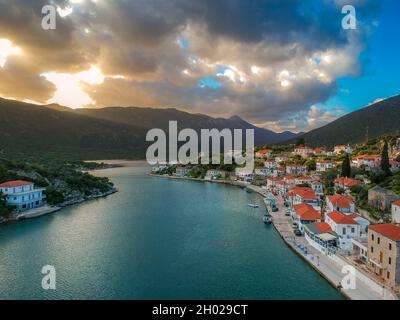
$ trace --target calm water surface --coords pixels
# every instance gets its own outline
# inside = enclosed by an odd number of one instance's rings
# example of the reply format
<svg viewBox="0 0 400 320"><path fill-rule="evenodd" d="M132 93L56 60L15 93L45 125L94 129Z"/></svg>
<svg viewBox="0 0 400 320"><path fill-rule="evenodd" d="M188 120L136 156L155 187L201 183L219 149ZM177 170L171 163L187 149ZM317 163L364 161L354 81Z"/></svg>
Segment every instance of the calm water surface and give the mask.
<svg viewBox="0 0 400 320"><path fill-rule="evenodd" d="M264 225L261 220L264 212L261 199L255 194L249 194L240 188L215 184L172 180L146 176L147 166L139 164L133 166L99 171L95 174L110 177L120 192L105 199L94 200L38 219L0 226L0 299L342 299L341 295L285 245L273 227ZM57 287L55 291L44 291L41 287L43 265L54 265L57 273ZM260 203L260 210L247 207L248 203Z"/></svg>

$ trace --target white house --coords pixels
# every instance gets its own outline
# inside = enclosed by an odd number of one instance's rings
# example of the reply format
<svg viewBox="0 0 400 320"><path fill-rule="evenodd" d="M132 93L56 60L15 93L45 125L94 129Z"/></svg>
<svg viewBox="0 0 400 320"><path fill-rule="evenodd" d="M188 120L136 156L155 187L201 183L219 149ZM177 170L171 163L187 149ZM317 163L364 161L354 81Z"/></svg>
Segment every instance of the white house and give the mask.
<svg viewBox="0 0 400 320"><path fill-rule="evenodd" d="M335 189L336 190L340 189L349 190L353 187L360 185L361 185L361 181L356 179L353 179L345 177L343 177L335 179L334 183Z"/></svg>
<svg viewBox="0 0 400 320"><path fill-rule="evenodd" d="M259 167L255 168L255 174L257 175L264 176L268 176L272 175L272 170L270 168L264 167Z"/></svg>
<svg viewBox="0 0 400 320"><path fill-rule="evenodd" d="M283 178L279 177L269 177L271 178L267 178L267 187L268 189L272 189L276 188L279 182L283 181Z"/></svg>
<svg viewBox="0 0 400 320"><path fill-rule="evenodd" d="M359 155L361 156L354 157L352 160L353 165L359 168L360 167L364 165L365 166L371 169L378 167L382 159L383 158L379 155Z"/></svg>
<svg viewBox="0 0 400 320"><path fill-rule="evenodd" d="M45 196L43 193L45 189L43 188L35 188L33 183L26 181L18 180L16 181L11 181L4 183L0 184L0 190L5 196L6 201L8 205L15 207L19 211L24 211L42 206L45 204L44 200Z"/></svg>
<svg viewBox="0 0 400 320"><path fill-rule="evenodd" d="M307 169L306 166L300 165L287 165L286 169L286 173L290 175L305 175L307 173Z"/></svg>
<svg viewBox="0 0 400 320"><path fill-rule="evenodd" d="M267 159L271 157L273 153L273 151L268 149L262 149L264 150L260 150L255 153L255 157L259 159Z"/></svg>
<svg viewBox="0 0 400 320"><path fill-rule="evenodd" d="M302 185L304 184L311 185L312 181L313 183L313 178L307 176L304 176L300 177L296 177L295 180L295 184L298 185Z"/></svg>
<svg viewBox="0 0 400 320"><path fill-rule="evenodd" d="M303 146L305 147L297 147L294 151L295 154L305 158L314 153L314 149L309 147Z"/></svg>
<svg viewBox="0 0 400 320"><path fill-rule="evenodd" d="M253 180L254 176L254 174L252 170L244 169L237 169L236 174L238 178L238 179L242 180L246 182L251 182Z"/></svg>
<svg viewBox="0 0 400 320"><path fill-rule="evenodd" d="M286 169L283 167L276 167L278 168L274 168L272 172L273 176L277 177L284 176L286 173Z"/></svg>
<svg viewBox="0 0 400 320"><path fill-rule="evenodd" d="M337 240L338 236L332 229L328 223L324 222L314 222L316 223L307 224L304 228L305 239L306 239L308 243L322 253L327 255L335 253L337 249Z"/></svg>
<svg viewBox="0 0 400 320"><path fill-rule="evenodd" d="M275 157L275 161L278 163L283 163L287 161L287 157L285 156L284 156L280 155L282 156L277 156Z"/></svg>
<svg viewBox="0 0 400 320"><path fill-rule="evenodd" d="M313 181L311 184L311 188L313 189L317 196L323 196L324 194L324 187L322 182L318 181Z"/></svg>
<svg viewBox="0 0 400 320"><path fill-rule="evenodd" d="M354 151L353 150L352 147L348 145L339 145L334 147L334 153L337 154L341 154L339 153L344 152L350 154Z"/></svg>
<svg viewBox="0 0 400 320"><path fill-rule="evenodd" d="M391 206L392 218L393 223L400 223L400 201L395 201L397 202L393 202Z"/></svg>
<svg viewBox="0 0 400 320"><path fill-rule="evenodd" d="M176 167L176 175L181 176L185 176L193 169L190 167Z"/></svg>
<svg viewBox="0 0 400 320"><path fill-rule="evenodd" d="M288 193L288 197L292 206L294 205L303 203L312 205L313 206L317 206L319 205L319 201L313 189L306 187L295 187Z"/></svg>
<svg viewBox="0 0 400 320"><path fill-rule="evenodd" d="M361 231L360 225L349 215L347 215L339 211L333 211L326 215L325 221L329 224L334 232L338 235L338 239L337 244L341 249L346 250L352 250L352 239L357 238L362 236Z"/></svg>
<svg viewBox="0 0 400 320"><path fill-rule="evenodd" d="M329 212L335 211L339 211L346 214L351 214L355 212L355 206L354 201L344 196L336 194L336 195L331 196L327 196L326 200L327 210Z"/></svg>
<svg viewBox="0 0 400 320"><path fill-rule="evenodd" d="M319 172L326 172L334 168L334 163L330 161L322 160L318 160L316 163L316 171Z"/></svg>
<svg viewBox="0 0 400 320"><path fill-rule="evenodd" d="M390 166L390 170L392 171L396 171L400 170L400 162L394 160L390 160L389 162Z"/></svg>
<svg viewBox="0 0 400 320"><path fill-rule="evenodd" d="M279 165L276 161L272 160L268 160L264 162L264 167L271 169L273 169L279 167Z"/></svg>
<svg viewBox="0 0 400 320"><path fill-rule="evenodd" d="M312 205L304 203L300 203L293 206L294 213L292 216L293 220L298 224L298 227L301 232L304 232L304 226L316 222L320 222L321 220L321 214L317 211L316 211Z"/></svg>

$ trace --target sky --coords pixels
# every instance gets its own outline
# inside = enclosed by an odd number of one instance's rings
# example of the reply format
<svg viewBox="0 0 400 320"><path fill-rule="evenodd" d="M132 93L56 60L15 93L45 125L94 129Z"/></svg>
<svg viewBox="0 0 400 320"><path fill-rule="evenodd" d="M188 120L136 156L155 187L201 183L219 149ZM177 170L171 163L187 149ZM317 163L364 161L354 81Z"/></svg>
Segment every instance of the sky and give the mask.
<svg viewBox="0 0 400 320"><path fill-rule="evenodd" d="M383 99L400 93L400 65L397 57L400 47L400 4L398 0L201 0L0 0L0 96L39 104L56 103L73 108L116 106L129 106L171 108L223 118L237 115L254 124L276 131L307 131L324 125L343 115ZM42 28L42 8L49 4L56 8L56 29L47 31ZM356 29L343 29L343 5L353 5L356 13Z"/></svg>

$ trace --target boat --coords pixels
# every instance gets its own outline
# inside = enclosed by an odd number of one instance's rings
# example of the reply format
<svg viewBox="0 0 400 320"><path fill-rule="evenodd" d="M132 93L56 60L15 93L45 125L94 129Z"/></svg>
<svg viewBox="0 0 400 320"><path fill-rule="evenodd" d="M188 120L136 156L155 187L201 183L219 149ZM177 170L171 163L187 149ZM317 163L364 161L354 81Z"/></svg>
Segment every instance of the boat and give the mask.
<svg viewBox="0 0 400 320"><path fill-rule="evenodd" d="M259 205L255 204L248 204L249 207L254 208L259 208Z"/></svg>
<svg viewBox="0 0 400 320"><path fill-rule="evenodd" d="M252 193L252 190L246 187L246 192L248 193Z"/></svg>
<svg viewBox="0 0 400 320"><path fill-rule="evenodd" d="M272 223L272 219L271 215L267 214L265 216L264 214L263 221L265 224L270 224Z"/></svg>

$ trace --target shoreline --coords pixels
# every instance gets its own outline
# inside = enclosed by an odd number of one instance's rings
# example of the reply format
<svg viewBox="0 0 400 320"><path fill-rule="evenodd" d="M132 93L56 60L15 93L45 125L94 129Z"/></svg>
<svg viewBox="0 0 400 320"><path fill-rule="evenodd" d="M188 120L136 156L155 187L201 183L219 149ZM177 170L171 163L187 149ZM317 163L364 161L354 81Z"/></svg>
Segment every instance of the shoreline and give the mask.
<svg viewBox="0 0 400 320"><path fill-rule="evenodd" d="M68 201L52 206L46 205L26 211L10 214L8 218L4 218L0 221L0 225L5 224L22 221L30 219L38 218L43 216L61 211L66 208L76 205L84 203L89 201L107 197L118 192L118 191L115 187L111 190L97 195L89 196L85 196L81 198Z"/></svg>
<svg viewBox="0 0 400 320"><path fill-rule="evenodd" d="M296 239L306 241L303 237L299 238L295 236L292 230L286 230L280 225L288 224L286 220L289 220L284 215L280 217L277 215L282 213L280 209L279 214L273 212L272 216L273 226L287 246L304 261L310 266L334 288L348 300L399 300L391 291L387 292L383 288L383 296L379 296L378 292L365 283L363 285L363 290L359 289L353 290L345 290L338 287L337 276L337 272L336 268L341 268L339 264L328 257L324 257L322 253L317 252L318 262L314 261L315 255L306 255L302 252L300 252L296 246ZM227 180L207 180L203 179L177 176L160 175L149 173L148 176L170 179L204 182L219 183L228 185L248 188L262 197L266 197L267 191L259 187L243 182L238 182ZM323 267L324 265L320 261L323 257L327 266ZM341 279L346 275L341 273L341 269L340 269ZM356 282L363 281L356 277ZM373 279L368 279L372 282L376 282ZM289 233L289 236L283 233ZM289 240L293 238L293 242ZM329 268L333 268L333 270L329 270ZM282 209L282 202L280 206ZM375 284L379 286L381 284ZM367 295L366 291L369 291ZM368 299L367 297L372 297Z"/></svg>

